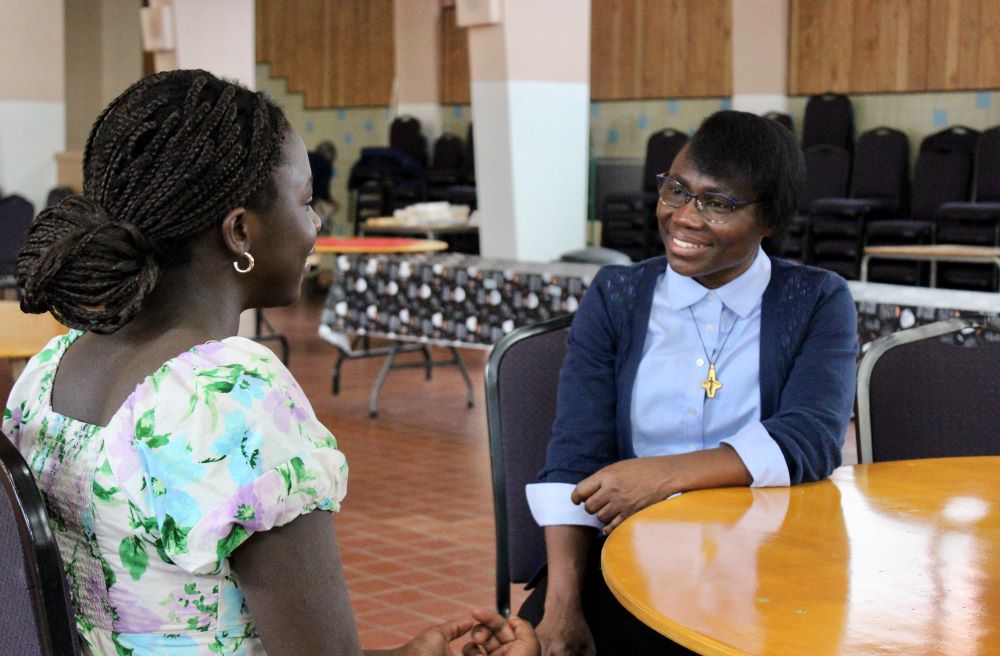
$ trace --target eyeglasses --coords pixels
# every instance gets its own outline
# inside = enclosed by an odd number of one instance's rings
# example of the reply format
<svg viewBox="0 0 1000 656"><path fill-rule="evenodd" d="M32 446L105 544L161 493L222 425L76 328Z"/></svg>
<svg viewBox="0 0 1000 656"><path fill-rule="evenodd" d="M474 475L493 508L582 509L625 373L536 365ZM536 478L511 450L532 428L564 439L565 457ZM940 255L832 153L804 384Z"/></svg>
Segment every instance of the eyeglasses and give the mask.
<svg viewBox="0 0 1000 656"><path fill-rule="evenodd" d="M701 218L710 224L724 224L732 220L730 216L743 207L759 202L760 199L740 201L718 193L706 192L698 194L692 194L678 181L664 174L658 174L656 178L659 198L666 206L676 209L681 208L693 199L696 208Z"/></svg>

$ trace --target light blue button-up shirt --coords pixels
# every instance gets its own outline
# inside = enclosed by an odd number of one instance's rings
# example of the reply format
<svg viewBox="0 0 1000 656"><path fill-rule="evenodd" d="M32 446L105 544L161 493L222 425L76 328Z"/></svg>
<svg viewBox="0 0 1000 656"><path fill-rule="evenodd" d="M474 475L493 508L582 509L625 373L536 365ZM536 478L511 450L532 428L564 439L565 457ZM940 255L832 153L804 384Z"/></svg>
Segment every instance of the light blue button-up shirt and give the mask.
<svg viewBox="0 0 1000 656"><path fill-rule="evenodd" d="M753 478L753 486L780 486L790 484L787 465L778 445L760 423L759 363L760 359L760 317L763 293L770 281L771 263L762 250L745 273L714 291L667 268L655 287L643 354L633 387L631 417L634 450L639 457L681 454L728 444L737 452ZM568 499L574 485L562 483L540 483L527 486L528 501L538 524L579 524L601 526L601 522ZM710 400L700 384L708 377L709 363L715 361L716 377L723 385Z"/></svg>

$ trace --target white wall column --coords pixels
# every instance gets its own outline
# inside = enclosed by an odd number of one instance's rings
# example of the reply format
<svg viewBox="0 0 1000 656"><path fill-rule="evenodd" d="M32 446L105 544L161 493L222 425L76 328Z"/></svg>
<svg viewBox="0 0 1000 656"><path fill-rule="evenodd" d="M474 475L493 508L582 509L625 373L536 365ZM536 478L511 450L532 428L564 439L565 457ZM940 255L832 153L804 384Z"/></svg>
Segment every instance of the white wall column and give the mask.
<svg viewBox="0 0 1000 656"><path fill-rule="evenodd" d="M0 0L0 87L0 187L4 194L18 193L33 203L37 211L43 208L49 190L57 184L55 154L65 149L66 129L64 47L64 9L62 0L39 0L28 3L16 0Z"/></svg>
<svg viewBox="0 0 1000 656"><path fill-rule="evenodd" d="M789 0L732 0L732 34L733 108L758 114L774 111L786 112L788 108L788 46Z"/></svg>
<svg viewBox="0 0 1000 656"><path fill-rule="evenodd" d="M567 251L584 247L587 215L590 27L590 3L577 0L457 0L458 25L468 26L472 95L481 253L486 256L535 261L550 261Z"/></svg>

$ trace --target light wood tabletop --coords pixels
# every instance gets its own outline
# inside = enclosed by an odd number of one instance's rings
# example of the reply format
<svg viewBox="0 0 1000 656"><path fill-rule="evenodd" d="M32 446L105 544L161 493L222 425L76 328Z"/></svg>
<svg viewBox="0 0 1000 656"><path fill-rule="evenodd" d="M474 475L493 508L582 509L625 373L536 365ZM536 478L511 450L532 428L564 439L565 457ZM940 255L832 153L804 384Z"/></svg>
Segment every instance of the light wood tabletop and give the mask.
<svg viewBox="0 0 1000 656"><path fill-rule="evenodd" d="M1000 655L1000 456L899 461L838 468L829 480L784 488L729 488L691 492L650 506L628 519L609 536L602 554L603 574L616 598L639 619L676 642L704 655L772 655L925 654Z"/></svg>
<svg viewBox="0 0 1000 656"><path fill-rule="evenodd" d="M927 261L931 264L930 279L930 287L936 287L937 262L982 263L987 264L992 263L1000 269L1000 247L953 244L930 244L926 245L900 245L866 246L862 260L860 279L865 282L868 277L869 260L874 259L907 260Z"/></svg>
<svg viewBox="0 0 1000 656"><path fill-rule="evenodd" d="M404 253L422 253L439 251L448 249L448 244L442 241L426 239L382 237L319 237L316 244L316 253L325 255L334 254L381 254Z"/></svg>
<svg viewBox="0 0 1000 656"><path fill-rule="evenodd" d="M422 224L411 224L402 222L392 217L376 217L365 220L360 227L362 234L388 234L411 235L425 235L433 239L435 234L478 233L479 227L466 221L434 221Z"/></svg>

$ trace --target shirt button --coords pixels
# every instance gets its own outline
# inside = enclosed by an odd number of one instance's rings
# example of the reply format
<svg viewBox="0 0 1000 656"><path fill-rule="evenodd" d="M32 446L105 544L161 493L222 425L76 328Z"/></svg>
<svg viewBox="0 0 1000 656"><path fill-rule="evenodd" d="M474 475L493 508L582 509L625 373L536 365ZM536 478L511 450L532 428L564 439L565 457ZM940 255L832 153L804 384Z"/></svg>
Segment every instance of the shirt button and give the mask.
<svg viewBox="0 0 1000 656"><path fill-rule="evenodd" d="M689 413L691 416L695 416L697 415L697 411L696 409L692 407L693 408L689 408Z"/></svg>
<svg viewBox="0 0 1000 656"><path fill-rule="evenodd" d="M711 333L714 329L714 327L712 324L708 324L706 328L707 332Z"/></svg>
<svg viewBox="0 0 1000 656"><path fill-rule="evenodd" d="M700 367L704 365L704 359L700 358L699 357L696 361L696 365Z"/></svg>

